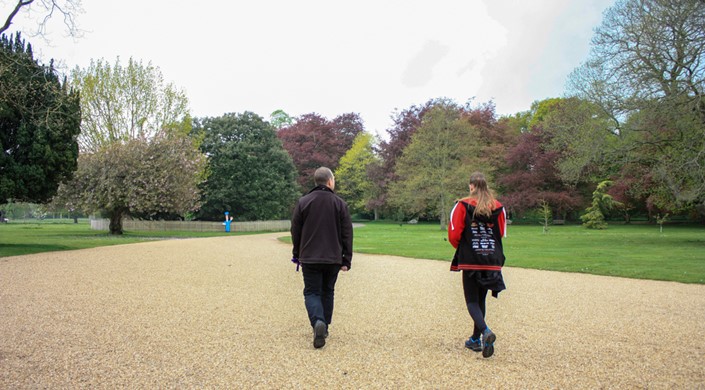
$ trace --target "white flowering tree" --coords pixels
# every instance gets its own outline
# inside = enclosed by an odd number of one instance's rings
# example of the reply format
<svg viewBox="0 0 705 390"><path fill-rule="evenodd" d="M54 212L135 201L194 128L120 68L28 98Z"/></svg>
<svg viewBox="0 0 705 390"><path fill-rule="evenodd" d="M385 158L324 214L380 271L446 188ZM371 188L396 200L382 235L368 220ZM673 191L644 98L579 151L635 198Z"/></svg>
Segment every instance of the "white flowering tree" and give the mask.
<svg viewBox="0 0 705 390"><path fill-rule="evenodd" d="M135 139L122 143L115 143L102 149L100 152L80 155L77 170L72 181L62 186L60 190L60 197L89 213L101 210L110 220L110 234L123 234L122 220L125 216L137 214L149 216L166 213L183 215L198 208L200 195L197 188L199 183L204 180L203 174L206 164L206 157L193 146L193 139L178 134L173 136L159 137L149 141Z"/></svg>
<svg viewBox="0 0 705 390"><path fill-rule="evenodd" d="M200 152L197 138L190 137L192 125L185 93L164 80L158 67L130 59L125 67L118 60L112 65L102 60L92 61L87 69L74 69L71 76L72 85L80 90L82 119L80 135L78 139L80 151L75 179L61 186L58 204L79 208L89 213L100 210L110 218L110 233L122 235L122 218L130 215L142 218L154 218L164 215L182 215L197 209L200 197L198 186L205 178L207 157Z"/></svg>

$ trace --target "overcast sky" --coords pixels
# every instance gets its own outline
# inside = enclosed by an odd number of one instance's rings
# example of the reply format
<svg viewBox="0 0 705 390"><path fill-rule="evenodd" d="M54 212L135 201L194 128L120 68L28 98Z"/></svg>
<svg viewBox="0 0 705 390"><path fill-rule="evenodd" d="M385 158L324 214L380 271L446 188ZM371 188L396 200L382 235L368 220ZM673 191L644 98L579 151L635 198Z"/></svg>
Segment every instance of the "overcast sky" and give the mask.
<svg viewBox="0 0 705 390"><path fill-rule="evenodd" d="M85 13L78 16L79 26L86 31L82 38L75 40L64 37L65 31L58 18L49 27L48 44L40 38L26 36L42 59L54 58L69 69L75 66L86 67L91 59L103 58L113 63L118 56L125 62L129 57L151 62L160 68L165 78L184 90L189 97L192 116L219 116L227 112L252 111L268 119L272 111L282 109L292 116L315 112L331 118L343 113L356 112L362 116L368 131L380 134L392 124L390 117L395 111L438 97L449 97L461 104L474 97L475 104L494 100L498 114L512 114L529 109L532 101L562 96L567 75L586 58L593 29L600 24L603 12L615 0L434 0L358 0L354 2L323 0L196 1L176 0L82 0ZM23 27L27 30L36 25L35 19L19 18L10 31ZM4 19L15 0L0 0L0 18Z"/></svg>

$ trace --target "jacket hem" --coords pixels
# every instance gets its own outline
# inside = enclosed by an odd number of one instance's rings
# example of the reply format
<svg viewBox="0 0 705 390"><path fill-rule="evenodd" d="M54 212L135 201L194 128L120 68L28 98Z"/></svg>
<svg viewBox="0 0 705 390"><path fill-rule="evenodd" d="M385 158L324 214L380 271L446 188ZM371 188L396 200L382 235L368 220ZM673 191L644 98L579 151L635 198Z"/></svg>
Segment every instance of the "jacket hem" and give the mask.
<svg viewBox="0 0 705 390"><path fill-rule="evenodd" d="M477 271L501 271L502 267L503 266L481 265L462 264L460 265L451 265L450 271L455 271L470 270Z"/></svg>

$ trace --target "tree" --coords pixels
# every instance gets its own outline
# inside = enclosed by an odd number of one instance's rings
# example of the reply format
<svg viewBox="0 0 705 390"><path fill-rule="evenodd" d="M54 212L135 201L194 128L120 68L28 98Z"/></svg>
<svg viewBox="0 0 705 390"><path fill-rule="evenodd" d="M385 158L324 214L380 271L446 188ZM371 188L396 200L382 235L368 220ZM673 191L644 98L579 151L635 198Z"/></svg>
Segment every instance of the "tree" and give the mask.
<svg viewBox="0 0 705 390"><path fill-rule="evenodd" d="M312 179L313 173L318 167L325 166L334 171L337 167L340 159L350 148L356 136L364 130L363 122L359 115L354 113L343 114L331 120L314 113L300 116L293 125L280 129L277 134L284 147L291 156L298 173L297 182L302 192L313 185Z"/></svg>
<svg viewBox="0 0 705 390"><path fill-rule="evenodd" d="M383 163L379 166L370 166L370 177L373 181L378 189L376 198L371 200L371 204L375 209L388 208L388 192L390 184L399 179L395 172L397 159L401 157L405 148L411 141L413 135L421 124L423 117L434 104L437 101L432 99L421 105L413 105L406 109L396 112L393 116L393 126L386 130L389 139L380 142L377 151Z"/></svg>
<svg viewBox="0 0 705 390"><path fill-rule="evenodd" d="M114 234L122 234L122 217L130 215L151 218L170 213L181 214L195 210L198 205L199 194L197 185L205 178L205 158L198 149L199 138L189 136L191 125L186 95L171 84L164 85L163 77L157 67L129 59L127 67L122 67L118 59L113 67L102 60L92 61L87 69L75 68L71 75L73 84L80 88L82 113L84 117L79 143L81 148L77 174L78 178L65 186L68 205L79 205L85 210L103 210L111 220L110 231Z"/></svg>
<svg viewBox="0 0 705 390"><path fill-rule="evenodd" d="M102 59L92 61L86 69L75 68L71 74L72 84L81 90L81 107L83 114L82 131L79 140L82 151L96 151L105 146L133 139L151 139L157 136L163 136L175 123L185 123L190 127L190 119L188 115L188 100L184 92L171 83L165 83L160 69L150 63L144 64L129 58L127 66L123 67L118 57L113 66Z"/></svg>
<svg viewBox="0 0 705 390"><path fill-rule="evenodd" d="M75 36L80 35L80 31L77 26L75 18L79 14L83 12L81 5L81 0L17 0L16 4L10 11L3 25L0 25L0 35L9 29L15 17L21 12L25 12L37 11L40 16L36 33L38 35L44 35L48 21L56 14L61 15L70 36Z"/></svg>
<svg viewBox="0 0 705 390"><path fill-rule="evenodd" d="M295 181L296 170L290 157L277 137L275 130L262 118L252 112L245 112L241 114L230 113L214 118L205 118L196 121L195 131L202 133L203 139L200 149L210 157L210 175L208 181L203 184L203 204L197 215L200 219L220 220L226 210L237 220L264 220L290 217L291 209L298 195Z"/></svg>
<svg viewBox="0 0 705 390"><path fill-rule="evenodd" d="M545 148L559 153L557 162L558 174L563 182L572 186L577 186L595 182L601 178L614 174L624 162L624 156L617 152L619 141L618 135L610 120L596 104L574 97L549 99L535 103L536 112L532 119L532 125L541 126L550 136L550 144Z"/></svg>
<svg viewBox="0 0 705 390"><path fill-rule="evenodd" d="M291 126L294 122L292 118L284 111L279 108L270 114L270 122L273 127L278 130L284 127Z"/></svg>
<svg viewBox="0 0 705 390"><path fill-rule="evenodd" d="M0 205L11 198L20 201L42 203L48 201L56 192L60 182L70 177L77 165L78 147L77 138L80 131L81 115L78 93L60 81L51 63L47 66L40 65L33 57L31 46L25 43L18 32L14 39L8 39L4 34L0 39Z"/></svg>
<svg viewBox="0 0 705 390"><path fill-rule="evenodd" d="M550 228L549 227L553 221L552 210L549 204L545 201L541 199L538 210L540 218L540 222L542 226L542 230L543 234L548 234Z"/></svg>
<svg viewBox="0 0 705 390"><path fill-rule="evenodd" d="M457 197L467 193L468 175L475 170L487 171L487 167L483 166L479 159L481 147L472 140L477 138L478 130L461 117L461 107L451 101L446 100L438 103L427 112L420 126L413 135L410 143L396 163L396 173L400 178L390 185L389 196L392 206L403 211L405 215L415 215L439 218L441 229L445 229L452 204Z"/></svg>
<svg viewBox="0 0 705 390"><path fill-rule="evenodd" d="M619 152L630 162L648 167L649 174L653 179L653 197L660 206L684 210L700 206L705 216L705 118L705 2L693 0L678 1L666 0L621 0L605 12L602 24L595 30L590 56L584 65L574 71L570 78L570 92L599 105L611 119L622 142Z"/></svg>
<svg viewBox="0 0 705 390"><path fill-rule="evenodd" d="M198 206L199 194L197 187L202 180L206 162L205 156L198 151L192 139L182 134L177 133L156 137L152 140L134 139L122 142L115 142L94 153L82 153L79 158L78 169L72 181L61 186L60 198L69 200L88 213L98 211L104 212L110 220L110 234L123 234L122 218L133 214L156 215L162 213L176 213L182 215L196 210Z"/></svg>
<svg viewBox="0 0 705 390"><path fill-rule="evenodd" d="M613 183L607 180L599 183L593 194L591 206L586 209L586 214L582 215L583 225L584 226L590 229L607 229L607 223L605 220L605 215L611 210L619 206L619 202L615 201L607 192L607 188Z"/></svg>
<svg viewBox="0 0 705 390"><path fill-rule="evenodd" d="M380 161L373 151L373 137L370 133L362 132L357 135L351 148L340 160L338 167L335 171L336 183L336 192L346 201L349 206L351 213L361 213L374 210L369 201L374 198L376 189L375 184L370 178L368 174L371 166L380 165Z"/></svg>
<svg viewBox="0 0 705 390"><path fill-rule="evenodd" d="M665 105L661 107L649 107L631 115L625 125L626 130L624 150L627 163L636 163L648 168L647 176L652 182L648 197L656 207L674 212L694 210L698 207L705 208L705 122L693 115L692 111L682 106ZM700 216L705 217L705 210L701 210Z"/></svg>
<svg viewBox="0 0 705 390"><path fill-rule="evenodd" d="M557 168L557 163L560 153L547 147L551 142L550 133L546 132L540 125L521 134L517 145L506 150L506 159L508 166L508 171L498 178L498 183L503 191L502 199L510 211L520 216L526 212L539 206L542 200L548 203L555 211L554 215L560 215L565 219L566 214L578 208L582 203L582 198L575 190L564 184L560 178Z"/></svg>
<svg viewBox="0 0 705 390"><path fill-rule="evenodd" d="M507 150L506 157L510 167L500 179L505 194L503 198L513 211L520 215L527 211L540 206L539 199L545 200L559 218L565 219L568 214L582 207L583 198L589 195L598 177L607 177L617 171L624 158L616 153L615 146L617 141L603 112L596 105L577 98L554 98L534 102L526 118L525 126L517 144Z"/></svg>
<svg viewBox="0 0 705 390"><path fill-rule="evenodd" d="M479 145L481 150L478 157L481 164L486 170L486 175L490 177L500 177L507 167L505 155L507 149L516 145L520 132L519 130L509 125L509 121L505 120L499 121L496 116L494 103L492 101L480 104L476 106L472 106L472 101L468 101L463 108L461 112L461 117L477 130L477 138L472 141Z"/></svg>

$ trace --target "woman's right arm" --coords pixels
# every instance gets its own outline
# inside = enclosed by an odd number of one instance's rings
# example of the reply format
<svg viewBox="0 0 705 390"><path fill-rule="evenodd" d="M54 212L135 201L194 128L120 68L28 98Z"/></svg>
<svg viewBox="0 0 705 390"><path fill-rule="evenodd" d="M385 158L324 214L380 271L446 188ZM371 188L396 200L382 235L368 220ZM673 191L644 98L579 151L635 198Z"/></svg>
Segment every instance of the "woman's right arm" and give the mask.
<svg viewBox="0 0 705 390"><path fill-rule="evenodd" d="M464 229L465 220L466 208L464 203L459 201L454 206L451 212L450 217L450 222L447 228L448 234L448 239L451 244L456 249L461 239L462 233Z"/></svg>

